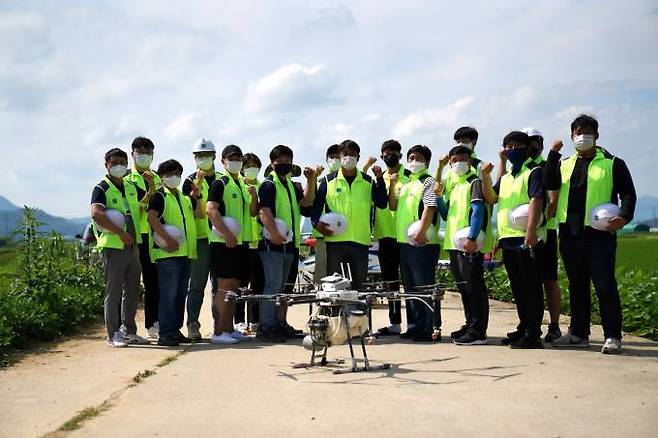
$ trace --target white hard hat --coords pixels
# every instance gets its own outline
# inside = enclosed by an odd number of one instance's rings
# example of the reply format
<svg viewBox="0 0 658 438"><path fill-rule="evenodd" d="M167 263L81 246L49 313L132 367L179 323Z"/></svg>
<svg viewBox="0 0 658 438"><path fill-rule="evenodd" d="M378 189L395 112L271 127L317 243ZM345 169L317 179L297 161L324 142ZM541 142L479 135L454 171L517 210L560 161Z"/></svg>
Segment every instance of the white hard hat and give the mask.
<svg viewBox="0 0 658 438"><path fill-rule="evenodd" d="M459 230L453 234L452 242L455 249L462 251L464 250L464 245L468 237L470 231L470 227L466 227ZM476 239L476 247L479 252L484 246L485 233L481 230Z"/></svg>
<svg viewBox="0 0 658 438"><path fill-rule="evenodd" d="M543 138L543 137L540 131L533 127L525 127L520 131L526 133L529 137L538 136Z"/></svg>
<svg viewBox="0 0 658 438"><path fill-rule="evenodd" d="M216 152L215 147L212 141L208 139L204 138L199 138L194 144L192 150L193 153L202 152Z"/></svg>
<svg viewBox="0 0 658 438"><path fill-rule="evenodd" d="M107 209L104 211L108 219L118 227L122 229L125 227L125 218L124 214L120 211L115 209ZM108 232L108 230L97 224L97 228L102 232Z"/></svg>
<svg viewBox="0 0 658 438"><path fill-rule="evenodd" d="M184 237L184 233L177 226L166 224L162 226L166 232L175 240L179 243L179 246L183 241ZM157 246L162 247L166 246L165 239L156 232L154 230L153 237L154 241Z"/></svg>
<svg viewBox="0 0 658 438"><path fill-rule="evenodd" d="M592 208L589 213L589 218L590 226L595 229L602 231L607 231L607 227L610 220L620 214L620 208L616 204L610 203L603 203L605 204L600 204Z"/></svg>
<svg viewBox="0 0 658 438"><path fill-rule="evenodd" d="M287 225L284 220L275 217L274 221L276 227L278 231L285 239L284 243L288 243L292 241L293 237L293 232ZM262 234L264 238L270 240L271 236L269 230L264 225L262 228Z"/></svg>
<svg viewBox="0 0 658 438"><path fill-rule="evenodd" d="M407 229L407 243L413 246L419 246L417 242L414 239L415 234L419 231L422 221L418 220L409 225ZM436 231L434 227L431 223L426 232L426 237L429 242L432 238Z"/></svg>
<svg viewBox="0 0 658 438"><path fill-rule="evenodd" d="M227 216L223 216L222 218L225 225L236 237L240 232L241 228L241 224L235 218ZM212 230L217 236L224 237L216 228L213 224Z"/></svg>
<svg viewBox="0 0 658 438"><path fill-rule="evenodd" d="M319 221L327 224L328 228L333 232L332 236L338 236L342 234L346 231L347 225L347 219L343 215L333 212L323 214L320 218Z"/></svg>
<svg viewBox="0 0 658 438"><path fill-rule="evenodd" d="M518 206L511 210L509 214L509 218L510 226L515 229L521 231L525 231L526 229L529 216L529 204L523 204ZM543 220L543 213L541 213L537 226L539 229Z"/></svg>

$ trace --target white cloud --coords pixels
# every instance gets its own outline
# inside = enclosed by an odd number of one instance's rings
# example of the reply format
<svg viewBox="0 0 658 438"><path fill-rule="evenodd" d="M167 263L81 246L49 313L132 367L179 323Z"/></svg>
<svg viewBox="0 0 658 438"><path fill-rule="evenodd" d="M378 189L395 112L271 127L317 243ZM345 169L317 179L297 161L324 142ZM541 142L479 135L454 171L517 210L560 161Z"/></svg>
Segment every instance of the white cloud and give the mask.
<svg viewBox="0 0 658 438"><path fill-rule="evenodd" d="M195 125L200 116L196 113L190 112L183 112L170 121L164 129L164 135L167 141L172 142L176 142L185 138L195 137Z"/></svg>
<svg viewBox="0 0 658 438"><path fill-rule="evenodd" d="M401 137L408 137L415 134L453 126L464 111L475 102L476 97L472 96L466 96L458 99L454 102L443 108L437 108L427 109L415 112L405 117L396 124L393 129L393 135Z"/></svg>

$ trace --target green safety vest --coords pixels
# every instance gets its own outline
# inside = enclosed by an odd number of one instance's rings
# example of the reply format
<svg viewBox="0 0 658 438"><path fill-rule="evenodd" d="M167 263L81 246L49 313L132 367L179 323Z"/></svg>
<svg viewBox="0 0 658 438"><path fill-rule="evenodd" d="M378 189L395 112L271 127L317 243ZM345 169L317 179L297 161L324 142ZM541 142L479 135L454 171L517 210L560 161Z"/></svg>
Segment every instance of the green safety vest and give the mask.
<svg viewBox="0 0 658 438"><path fill-rule="evenodd" d="M196 235L197 239L204 239L208 238L208 224L207 213L204 217L200 218L195 217L196 231ZM201 182L199 189L201 197L197 202L201 202L205 207L208 197L209 189L209 185L204 177ZM187 179L193 182L197 174L192 174ZM222 174L216 171L214 171L216 179L220 178Z"/></svg>
<svg viewBox="0 0 658 438"><path fill-rule="evenodd" d="M473 181L477 179L473 167L470 172L460 176L458 180L454 183L448 199L448 205L449 207L447 215L443 245L444 250L451 250L456 249L453 244L453 235L460 230L470 225L471 209L471 190ZM483 221L483 230L485 234L484 246L480 252L484 253L490 252L493 248L493 232L491 224L491 207L484 203L485 207L485 217Z"/></svg>
<svg viewBox="0 0 658 438"><path fill-rule="evenodd" d="M103 180L109 185L105 190L106 202L105 208L118 210L126 216L131 218L135 232L135 238L137 245L142 242L140 230L140 214L139 201L137 197L137 190L133 184L125 180L123 182L124 186L125 198L117 187L112 182L106 175ZM96 223L92 220L92 227L97 240L96 247L100 249L106 248L111 249L123 249L124 245L118 234L106 231L100 231L97 227ZM127 231L127 223L123 228ZM100 184L96 186L103 189Z"/></svg>
<svg viewBox="0 0 658 438"><path fill-rule="evenodd" d="M513 176L511 172L506 173L501 179L500 183L498 201L497 224L497 239L516 237L525 237L525 230L517 230L510 226L509 216L510 212L515 208L521 205L530 203L530 199L528 195L528 181L532 171L538 167L530 168L527 166L532 162L532 158L528 158L517 175ZM545 235L545 229L543 224L537 231L539 237L543 239Z"/></svg>
<svg viewBox="0 0 658 438"><path fill-rule="evenodd" d="M396 238L396 212L389 209L388 205L385 209L375 208L374 233L374 238L378 240L385 238ZM398 184L402 185L409 181L410 172L405 170L401 164L397 173L398 175ZM387 194L390 186L390 175L388 170L386 170L383 175L386 186Z"/></svg>
<svg viewBox="0 0 658 438"><path fill-rule="evenodd" d="M596 154L590 163L588 169L588 173L585 208L585 219L584 226L590 226L589 213L592 208L600 204L611 202L613 186L613 169L614 157L598 146ZM575 154L568 158L563 160L560 167L561 173L561 184L560 193L556 215L559 223L565 223L567 219L568 204L570 188L570 180L579 155Z"/></svg>
<svg viewBox="0 0 658 438"><path fill-rule="evenodd" d="M133 166L130 173L124 177L124 181L128 181L140 189L146 192L148 191L147 185L145 180L141 173ZM139 228L135 233L150 234L150 226L148 222L147 215L148 203L140 202L140 215ZM152 171L153 175L154 190L159 189L162 185L160 177L156 173Z"/></svg>
<svg viewBox="0 0 658 438"><path fill-rule="evenodd" d="M556 214L546 222L545 228L548 230L557 230L557 211ZM534 163L543 167L546 160L540 155L536 156L533 160ZM546 206L544 212L544 216L547 217L548 210L549 206L547 201Z"/></svg>
<svg viewBox="0 0 658 438"><path fill-rule="evenodd" d="M354 242L369 246L371 242L371 233L370 214L372 203L372 186L374 182L365 179L362 172L358 170L354 180L350 186L344 176L342 167L332 179L327 178L326 211L338 213L344 216L347 220L347 230L339 236L326 236L325 241L330 242Z"/></svg>
<svg viewBox="0 0 658 438"><path fill-rule="evenodd" d="M246 239L244 240L249 242L249 249L258 249L258 243L261 239L262 227L258 221L258 216L252 217L249 213L251 226L250 229L250 236L249 240ZM244 195L246 200L247 198L251 204L251 196L247 189L250 185L243 179L245 191ZM257 179L254 187L255 187L257 191L260 189L261 183Z"/></svg>
<svg viewBox="0 0 658 438"><path fill-rule="evenodd" d="M300 234L300 207L296 196L296 192L292 182L289 177L283 182L276 173L272 172L269 177L274 182L276 190L275 203L275 211L276 217L284 221L289 228L294 231L295 241L295 247L299 248L301 243ZM286 191L286 185L288 189Z"/></svg>
<svg viewBox="0 0 658 438"><path fill-rule="evenodd" d="M149 244L151 261L155 262L161 259L172 257L187 257L191 259L197 259L196 248L196 228L194 218L194 211L191 200L179 190L173 191L166 187L162 187L159 192L164 195L164 209L160 218L160 223L168 225L173 225L183 232L185 238L180 244L178 250L171 252L166 251L156 245L153 236L154 232L152 231L149 236Z"/></svg>
<svg viewBox="0 0 658 438"><path fill-rule="evenodd" d="M251 238L251 225L250 204L251 196L245 197L248 192L245 188L241 177L239 175L237 182L228 172L224 171L217 180L224 184L223 202L225 210L223 216L231 217L237 220L241 226L240 231L236 237L238 246ZM212 231L212 225L208 219L208 229L207 234L210 242L220 243L224 243L225 239Z"/></svg>
<svg viewBox="0 0 658 438"><path fill-rule="evenodd" d="M424 187L423 181L430 176L429 171L425 170L416 174L411 174L408 181L399 188L398 201L396 213L396 233L397 241L401 243L407 243L407 228L414 222L420 219L421 215L419 211L420 204L422 200ZM439 244L438 234L435 231L427 244ZM435 215L436 222L433 221L436 231L439 226L438 215Z"/></svg>
<svg viewBox="0 0 658 438"><path fill-rule="evenodd" d="M312 237L316 239L323 239L326 237L325 236L314 228L313 227L311 234ZM324 178L328 185L328 177L331 173L328 174L322 177L317 179L316 187L320 187L321 182ZM323 208L322 206L323 210L320 214L324 214L325 213L324 209L324 205Z"/></svg>

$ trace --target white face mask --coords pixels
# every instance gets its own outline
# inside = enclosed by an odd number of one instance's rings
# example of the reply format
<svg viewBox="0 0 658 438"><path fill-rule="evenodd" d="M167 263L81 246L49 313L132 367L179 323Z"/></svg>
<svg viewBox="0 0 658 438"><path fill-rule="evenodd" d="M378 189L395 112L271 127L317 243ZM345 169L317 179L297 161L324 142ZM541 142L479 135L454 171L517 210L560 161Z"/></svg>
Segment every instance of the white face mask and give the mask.
<svg viewBox="0 0 658 438"><path fill-rule="evenodd" d="M144 169L148 169L153 160L153 155L151 154L135 154L134 159L135 163L139 168Z"/></svg>
<svg viewBox="0 0 658 438"><path fill-rule="evenodd" d="M341 165L343 169L347 170L351 170L355 168L357 164L358 160L358 158L357 157L349 156L345 156L341 157Z"/></svg>
<svg viewBox="0 0 658 438"><path fill-rule="evenodd" d="M242 168L243 162L241 161L229 161L225 163L225 168L230 174L235 174L239 173Z"/></svg>
<svg viewBox="0 0 658 438"><path fill-rule="evenodd" d="M170 176L164 177L162 180L165 186L170 189L174 189L178 187L180 185L181 181L181 176L176 175L172 175Z"/></svg>
<svg viewBox="0 0 658 438"><path fill-rule="evenodd" d="M127 166L125 165L118 164L113 166L112 166L108 169L110 175L116 178L121 178L125 176L127 172Z"/></svg>
<svg viewBox="0 0 658 438"><path fill-rule="evenodd" d="M474 146L476 146L471 142L472 143L467 143L459 142L455 145L458 146L462 146L467 148L472 151L474 150Z"/></svg>
<svg viewBox="0 0 658 438"><path fill-rule="evenodd" d="M426 169L426 164L423 162L418 161L414 160L407 163L407 167L413 174L421 172Z"/></svg>
<svg viewBox="0 0 658 438"><path fill-rule="evenodd" d="M334 172L338 170L341 166L341 160L337 158L328 158L327 160L327 164L330 172Z"/></svg>
<svg viewBox="0 0 658 438"><path fill-rule="evenodd" d="M464 161L462 161L451 164L451 166L454 172L458 175L463 175L469 172L470 168L470 164L469 163Z"/></svg>
<svg viewBox="0 0 658 438"><path fill-rule="evenodd" d="M576 151L586 151L590 149L595 146L595 135L582 134L574 137L573 140Z"/></svg>
<svg viewBox="0 0 658 438"><path fill-rule="evenodd" d="M209 170L212 168L213 164L213 158L211 157L195 157L195 161L198 168L205 171L205 170Z"/></svg>
<svg viewBox="0 0 658 438"><path fill-rule="evenodd" d="M243 172L245 178L249 180L255 180L259 174L260 168L256 167L248 167L250 168L245 168Z"/></svg>

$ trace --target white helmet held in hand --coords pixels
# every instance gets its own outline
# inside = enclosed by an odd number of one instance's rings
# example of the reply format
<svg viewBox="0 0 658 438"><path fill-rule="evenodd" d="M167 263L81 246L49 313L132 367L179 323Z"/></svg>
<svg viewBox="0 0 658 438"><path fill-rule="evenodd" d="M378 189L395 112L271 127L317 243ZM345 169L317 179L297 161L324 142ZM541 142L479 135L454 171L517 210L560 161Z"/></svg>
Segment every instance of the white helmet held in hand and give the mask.
<svg viewBox="0 0 658 438"><path fill-rule="evenodd" d="M288 243L292 241L293 237L293 232L287 225L284 220L275 217L274 221L277 229L280 235L284 237L285 240L284 243ZM271 240L271 235L267 227L263 226L262 229L262 234L265 239Z"/></svg>
<svg viewBox="0 0 658 438"><path fill-rule="evenodd" d="M223 216L222 218L225 225L233 234L237 237L241 230L241 225L238 220L232 217L227 216ZM219 236L223 238L224 236L218 231L213 224L212 232Z"/></svg>
<svg viewBox="0 0 658 438"><path fill-rule="evenodd" d="M104 212L108 219L119 228L124 229L126 219L124 215L121 211L114 209L106 209ZM98 230L102 232L108 232L108 230L97 224Z"/></svg>
<svg viewBox="0 0 658 438"><path fill-rule="evenodd" d="M589 212L589 218L590 226L595 229L602 231L607 231L607 227L609 223L609 221L620 214L620 208L616 204L610 203L603 203L605 204L600 204L592 208Z"/></svg>
<svg viewBox="0 0 658 438"><path fill-rule="evenodd" d="M175 226L167 224L163 225L163 227L166 232L175 240L177 241L179 245L182 243L185 236L182 230ZM166 244L165 239L156 232L154 230L153 235L154 242L157 246L163 248Z"/></svg>
<svg viewBox="0 0 658 438"><path fill-rule="evenodd" d="M347 225L347 219L343 215L333 212L322 214L319 221L328 225L326 226L333 232L332 236L338 236L342 234L346 231Z"/></svg>
<svg viewBox="0 0 658 438"><path fill-rule="evenodd" d="M456 250L464 251L464 245L469 237L470 227L466 227L459 230L453 234L452 243ZM476 250L481 251L484 245L485 233L481 230L476 239Z"/></svg>
<svg viewBox="0 0 658 438"><path fill-rule="evenodd" d="M407 229L407 243L413 246L421 246L413 238L420 229L422 221L418 220L409 225ZM428 241L431 241L432 237L436 232L434 225L430 224L430 225L426 231L426 237Z"/></svg>
<svg viewBox="0 0 658 438"><path fill-rule="evenodd" d="M509 220L510 226L516 230L525 231L527 226L529 215L529 204L522 204L512 209L509 214ZM543 213L540 213L540 217L537 226L538 229L543 221Z"/></svg>

